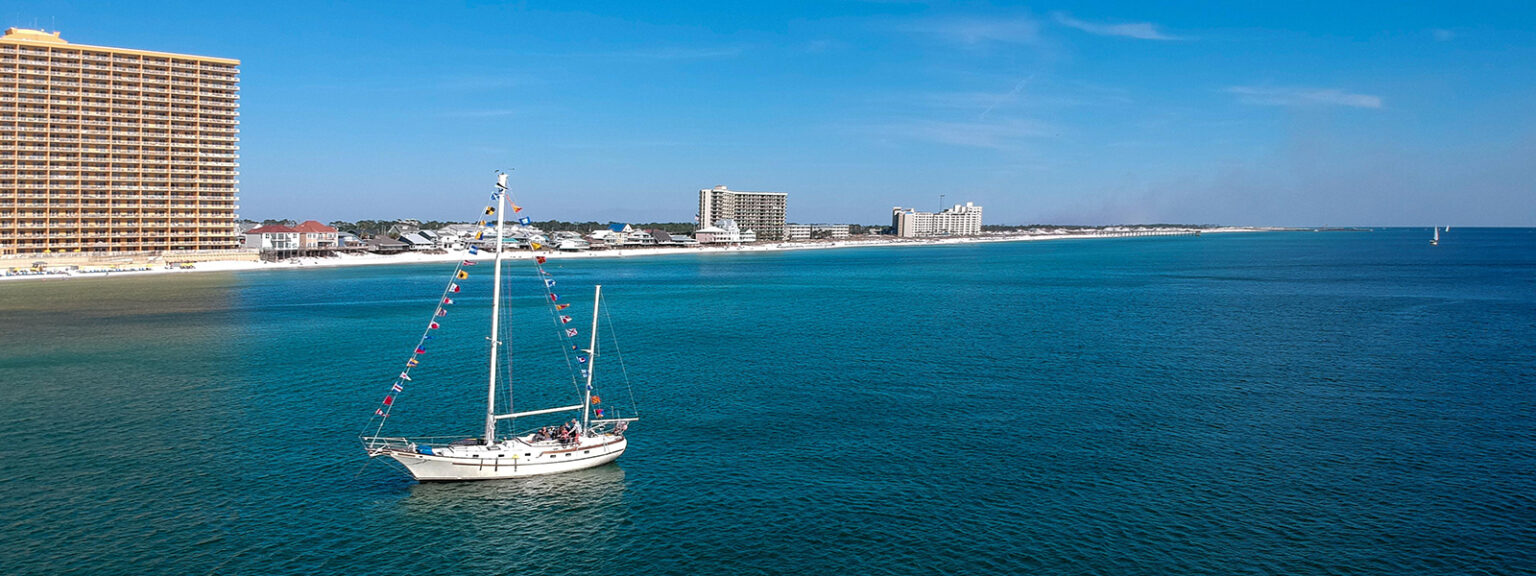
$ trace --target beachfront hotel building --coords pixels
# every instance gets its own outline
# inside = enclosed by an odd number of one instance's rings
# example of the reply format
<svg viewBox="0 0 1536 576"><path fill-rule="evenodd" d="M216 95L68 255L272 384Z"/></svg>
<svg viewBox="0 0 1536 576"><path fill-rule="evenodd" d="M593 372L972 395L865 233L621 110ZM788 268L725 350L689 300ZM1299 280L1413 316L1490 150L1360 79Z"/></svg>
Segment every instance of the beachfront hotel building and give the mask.
<svg viewBox="0 0 1536 576"><path fill-rule="evenodd" d="M851 235L851 225L847 224L787 224L786 229L785 240L794 241L804 241L816 238L845 239Z"/></svg>
<svg viewBox="0 0 1536 576"><path fill-rule="evenodd" d="M894 235L901 237L944 236L956 236L977 235L981 234L982 218L982 208L969 202L962 205L958 204L937 213L919 212L914 209L897 207L893 208L892 227Z"/></svg>
<svg viewBox="0 0 1536 576"><path fill-rule="evenodd" d="M725 185L699 190L699 220L701 224L707 226L726 219L733 220L741 230L755 232L757 239L779 241L785 240L787 193L731 191Z"/></svg>
<svg viewBox="0 0 1536 576"><path fill-rule="evenodd" d="M0 38L0 255L220 250L239 248L236 226L238 193L238 60L74 44L53 33L10 27Z"/></svg>

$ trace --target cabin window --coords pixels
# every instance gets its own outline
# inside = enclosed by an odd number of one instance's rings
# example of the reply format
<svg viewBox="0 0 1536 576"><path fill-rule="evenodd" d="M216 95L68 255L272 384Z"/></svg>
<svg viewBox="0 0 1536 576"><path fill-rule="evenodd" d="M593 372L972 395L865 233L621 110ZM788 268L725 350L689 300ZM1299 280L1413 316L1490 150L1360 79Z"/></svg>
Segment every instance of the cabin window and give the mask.
<svg viewBox="0 0 1536 576"><path fill-rule="evenodd" d="M502 458L506 456L503 454L499 454L498 453L497 458Z"/></svg>
<svg viewBox="0 0 1536 576"><path fill-rule="evenodd" d="M584 454L589 454L590 452L590 450L586 450L588 451L584 451Z"/></svg>
<svg viewBox="0 0 1536 576"><path fill-rule="evenodd" d="M549 457L554 458L555 458L559 455L552 455Z"/></svg>
<svg viewBox="0 0 1536 576"><path fill-rule="evenodd" d="M525 453L525 457L531 456L531 453Z"/></svg>

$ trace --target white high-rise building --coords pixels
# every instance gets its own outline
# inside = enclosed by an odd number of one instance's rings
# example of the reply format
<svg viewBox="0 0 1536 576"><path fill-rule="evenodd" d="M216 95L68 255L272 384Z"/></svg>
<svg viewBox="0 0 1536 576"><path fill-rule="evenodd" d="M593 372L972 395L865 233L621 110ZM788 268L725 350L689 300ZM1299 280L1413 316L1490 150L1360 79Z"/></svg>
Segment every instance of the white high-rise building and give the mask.
<svg viewBox="0 0 1536 576"><path fill-rule="evenodd" d="M699 223L706 225L725 219L734 220L742 231L755 231L757 239L779 241L785 240L787 193L730 191L725 185L700 190L699 211Z"/></svg>
<svg viewBox="0 0 1536 576"><path fill-rule="evenodd" d="M895 235L900 237L980 235L982 223L982 208L968 201L963 205L957 204L952 207L937 213L919 212L914 209L897 207L893 208L892 224Z"/></svg>

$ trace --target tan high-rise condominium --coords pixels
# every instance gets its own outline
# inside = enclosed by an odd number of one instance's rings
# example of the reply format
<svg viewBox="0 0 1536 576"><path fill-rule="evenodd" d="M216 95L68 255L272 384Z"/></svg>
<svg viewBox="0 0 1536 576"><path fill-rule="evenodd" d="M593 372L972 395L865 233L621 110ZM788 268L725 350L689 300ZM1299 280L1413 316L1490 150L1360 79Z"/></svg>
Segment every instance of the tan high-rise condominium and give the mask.
<svg viewBox="0 0 1536 576"><path fill-rule="evenodd" d="M237 249L236 214L238 195L238 60L71 44L55 33L10 28L0 38L0 254Z"/></svg>

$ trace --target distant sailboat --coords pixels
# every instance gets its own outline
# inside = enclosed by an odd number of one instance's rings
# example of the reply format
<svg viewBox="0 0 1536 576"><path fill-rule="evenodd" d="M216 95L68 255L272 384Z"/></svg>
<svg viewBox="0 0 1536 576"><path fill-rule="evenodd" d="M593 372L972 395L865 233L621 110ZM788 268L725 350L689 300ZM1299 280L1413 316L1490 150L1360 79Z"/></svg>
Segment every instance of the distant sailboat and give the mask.
<svg viewBox="0 0 1536 576"><path fill-rule="evenodd" d="M1438 246L1439 242L1439 228L1435 226L1434 231L1434 235L1430 243L1433 246Z"/></svg>

